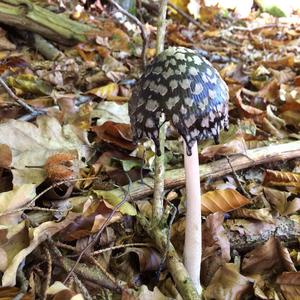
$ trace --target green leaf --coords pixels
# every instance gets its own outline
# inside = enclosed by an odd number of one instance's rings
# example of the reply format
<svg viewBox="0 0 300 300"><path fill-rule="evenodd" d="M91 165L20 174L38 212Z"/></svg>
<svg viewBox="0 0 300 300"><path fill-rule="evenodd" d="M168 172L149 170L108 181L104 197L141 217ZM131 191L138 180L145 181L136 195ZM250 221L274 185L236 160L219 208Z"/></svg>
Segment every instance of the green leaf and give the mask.
<svg viewBox="0 0 300 300"><path fill-rule="evenodd" d="M93 191L98 197L102 197L103 199L104 200L114 207L120 203L123 199L122 199L117 196L112 192L108 191L97 190L93 190ZM122 214L126 214L131 216L135 216L137 213L136 209L135 209L130 203L126 202L118 209Z"/></svg>

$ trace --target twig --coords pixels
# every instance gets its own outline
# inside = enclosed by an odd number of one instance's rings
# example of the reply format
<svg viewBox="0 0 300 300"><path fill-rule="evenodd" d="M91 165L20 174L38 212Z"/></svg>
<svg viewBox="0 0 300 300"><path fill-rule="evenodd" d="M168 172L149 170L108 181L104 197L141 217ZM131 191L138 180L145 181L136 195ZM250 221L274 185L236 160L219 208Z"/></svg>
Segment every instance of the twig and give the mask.
<svg viewBox="0 0 300 300"><path fill-rule="evenodd" d="M117 281L115 277L108 272L94 257L90 255L86 255L86 256L92 263L98 267L103 274L105 274L105 276L111 280L116 286L119 286Z"/></svg>
<svg viewBox="0 0 300 300"><path fill-rule="evenodd" d="M126 248L131 247L153 247L153 245L149 243L129 243L127 244L117 245L92 252L90 255L94 256L110 251ZM60 242L56 242L56 244L58 247L66 249L72 251L77 251L76 247L71 246Z"/></svg>
<svg viewBox="0 0 300 300"><path fill-rule="evenodd" d="M79 277L97 284L98 286L109 289L117 293L121 293L121 288L112 283L103 273L99 272L99 269L93 266L88 265L79 263L76 269L76 274L73 274L73 276L77 274ZM57 259L53 260L53 263L57 266L63 268L67 273L71 270L75 263L75 262L63 255L57 247L54 242L50 237L46 242L49 243L49 247L50 251L54 254ZM121 282L122 286L127 284L125 282Z"/></svg>
<svg viewBox="0 0 300 300"><path fill-rule="evenodd" d="M42 114L44 114L44 112L40 110L38 111L33 108L29 105L23 100L15 95L14 93L9 87L0 75L0 83L2 86L6 91L17 103L28 111L36 116Z"/></svg>
<svg viewBox="0 0 300 300"><path fill-rule="evenodd" d="M56 212L64 212L72 210L72 207L63 210L59 209L46 208L38 207L23 207L21 208L20 208L12 210L6 212L0 213L0 217L7 215L16 213L21 212L25 210L39 211Z"/></svg>
<svg viewBox="0 0 300 300"><path fill-rule="evenodd" d="M241 191L243 195L249 198L250 199L251 199L251 195L246 191L240 181L236 172L235 171L235 170L232 165L230 159L230 157L226 155L227 156L225 156L232 171L233 177L235 181L236 185L237 184Z"/></svg>
<svg viewBox="0 0 300 300"><path fill-rule="evenodd" d="M232 29L236 31L236 30L252 32L255 31L267 28L280 27L284 28L289 26L289 24L279 24L274 23L270 24L266 24L264 25L251 28L247 27L233 26L230 28L228 29L230 30Z"/></svg>
<svg viewBox="0 0 300 300"><path fill-rule="evenodd" d="M190 22L199 28L200 30L205 31L206 31L206 30L205 26L204 26L198 22L192 17L175 5L173 3L169 2L168 1L168 5L178 13L188 20Z"/></svg>
<svg viewBox="0 0 300 300"><path fill-rule="evenodd" d="M166 133L166 127L165 118L163 114L160 118L159 138L160 148L159 150L161 156L155 155L155 167L154 190L153 202L152 215L152 226L157 226L161 221L163 214L164 187L165 170L164 159L164 153ZM166 29L166 17L168 0L161 0L160 7L157 29L156 51L156 55L159 55L164 49L164 44Z"/></svg>
<svg viewBox="0 0 300 300"><path fill-rule="evenodd" d="M83 299L89 300L93 300L93 299L89 293L87 288L84 285L80 279L75 275L73 276L74 280L74 281L80 291L83 296Z"/></svg>
<svg viewBox="0 0 300 300"><path fill-rule="evenodd" d="M145 29L144 25L140 22L140 20L131 14L127 11L121 6L113 0L109 0L109 2L117 8L120 12L126 16L131 20L136 23L139 27L140 28L143 41L142 56L144 68L147 65L146 52L148 45L148 36Z"/></svg>

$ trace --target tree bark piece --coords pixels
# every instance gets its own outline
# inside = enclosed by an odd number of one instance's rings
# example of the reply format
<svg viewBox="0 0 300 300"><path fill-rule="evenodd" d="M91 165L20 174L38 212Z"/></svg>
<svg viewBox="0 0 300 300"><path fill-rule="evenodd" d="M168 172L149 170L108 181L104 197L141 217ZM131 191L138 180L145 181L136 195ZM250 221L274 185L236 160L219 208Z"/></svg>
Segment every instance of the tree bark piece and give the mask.
<svg viewBox="0 0 300 300"><path fill-rule="evenodd" d="M248 156L242 155L235 155L230 157L231 164L235 171L241 170L267 163L285 160L289 160L295 158L300 157L300 141L296 141L283 144L279 144L248 150L246 154ZM232 170L226 158L200 165L201 180L209 178L216 178L221 177L232 172ZM132 199L137 200L153 194L153 179L147 177L143 179L144 184L137 182L130 185L130 195ZM167 171L165 177L165 188L173 188L185 185L185 172L183 168L177 169ZM117 196L123 197L123 193L121 189L116 189L113 191ZM126 185L123 189L127 190Z"/></svg>
<svg viewBox="0 0 300 300"><path fill-rule="evenodd" d="M224 226L227 232L227 235L229 239L231 250L232 252L234 250L240 253L245 253L253 249L257 246L267 241L271 236L276 237L288 245L295 245L300 244L298 240L300 233L300 224L294 221L287 217L279 217L274 220L274 224L265 223L260 221L241 219L230 219L224 222ZM248 231L247 228L255 228L259 229L256 231L258 232ZM243 228L244 228L246 233L242 234ZM234 229L236 225L237 230Z"/></svg>

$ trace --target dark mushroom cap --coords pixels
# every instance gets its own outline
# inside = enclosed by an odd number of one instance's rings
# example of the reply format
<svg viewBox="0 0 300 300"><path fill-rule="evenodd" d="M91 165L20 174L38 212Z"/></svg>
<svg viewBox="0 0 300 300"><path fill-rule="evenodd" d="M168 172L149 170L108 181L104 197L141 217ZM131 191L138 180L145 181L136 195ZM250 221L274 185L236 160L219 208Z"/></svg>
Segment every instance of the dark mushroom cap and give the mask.
<svg viewBox="0 0 300 300"><path fill-rule="evenodd" d="M187 146L187 154L191 156L191 148L196 141L213 137L216 143L221 129L228 126L228 88L214 67L195 50L182 47L170 47L155 58L151 64L147 67L145 72L136 85L133 91L132 97L129 103L129 113L133 131L134 139L138 140L146 136L154 140L157 154L160 155L159 131L159 122L161 113L165 114L167 120L171 121L173 125L184 139Z"/></svg>

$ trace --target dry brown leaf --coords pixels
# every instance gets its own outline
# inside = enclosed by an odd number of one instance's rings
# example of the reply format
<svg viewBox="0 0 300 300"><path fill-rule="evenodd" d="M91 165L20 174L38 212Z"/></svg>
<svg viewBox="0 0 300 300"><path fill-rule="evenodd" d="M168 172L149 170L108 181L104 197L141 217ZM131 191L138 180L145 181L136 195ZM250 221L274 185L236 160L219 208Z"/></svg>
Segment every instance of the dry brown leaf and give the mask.
<svg viewBox="0 0 300 300"><path fill-rule="evenodd" d="M286 300L291 300L300 299L300 272L284 272L277 278L276 283L279 284L281 290Z"/></svg>
<svg viewBox="0 0 300 300"><path fill-rule="evenodd" d="M257 220L268 223L274 223L274 219L269 208L254 209L240 208L233 212L232 215L233 217L242 218L249 218Z"/></svg>
<svg viewBox="0 0 300 300"><path fill-rule="evenodd" d="M266 170L265 171L263 185L272 186L290 186L299 188L300 186L300 174L296 173L289 172L277 171L268 169Z"/></svg>
<svg viewBox="0 0 300 300"><path fill-rule="evenodd" d="M242 265L242 273L250 275L259 274L269 276L276 273L279 274L284 271L297 271L292 261L289 253L287 249L281 243L277 238L271 237L267 242L262 245L257 247L245 255Z"/></svg>
<svg viewBox="0 0 300 300"><path fill-rule="evenodd" d="M219 190L211 191L206 193L201 196L202 204L202 213L206 214L214 212L228 212L246 205L251 203L251 201L245 197L235 190L231 189L227 189L223 190Z"/></svg>
<svg viewBox="0 0 300 300"><path fill-rule="evenodd" d="M201 281L204 285L208 284L215 273L221 265L230 261L230 246L228 238L225 230L223 226L224 217L223 213L216 213L210 214L207 218L202 230L203 253L202 258Z"/></svg>
<svg viewBox="0 0 300 300"><path fill-rule="evenodd" d="M5 144L0 144L0 168L10 168L10 166L12 162L12 154L11 150L9 146Z"/></svg>
<svg viewBox="0 0 300 300"><path fill-rule="evenodd" d="M123 124L117 123L110 121L108 121L103 124L99 126L94 126L91 130L97 134L96 142L105 142L113 144L124 149L126 149L132 151L136 148L136 145L133 143L132 136L131 126L127 124Z"/></svg>
<svg viewBox="0 0 300 300"><path fill-rule="evenodd" d="M242 136L238 136L233 140L229 141L228 143L216 145L212 145L204 148L201 152L201 156L207 159L211 159L217 156L220 156L236 154L246 154L247 148L244 138Z"/></svg>
<svg viewBox="0 0 300 300"><path fill-rule="evenodd" d="M241 89L236 92L236 102L237 106L241 109L244 114L249 117L257 115L262 115L264 112L261 110L252 106L248 105L243 103L242 97L241 95L242 89Z"/></svg>
<svg viewBox="0 0 300 300"><path fill-rule="evenodd" d="M263 190L264 194L266 198L270 204L272 208L274 208L282 215L284 215L286 213L287 205L287 199L290 195L290 193L288 192L281 191L274 189L266 187L264 187Z"/></svg>
<svg viewBox="0 0 300 300"><path fill-rule="evenodd" d="M205 290L204 295L206 300L230 300L247 299L250 292L250 296L253 293L251 287L253 284L253 280L250 278L248 278L239 273L237 266L231 263L227 263L220 267L215 274L211 281L209 285Z"/></svg>

